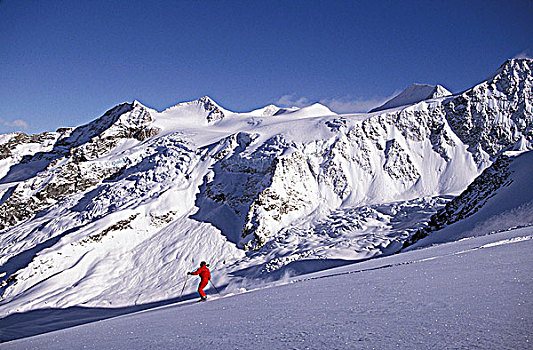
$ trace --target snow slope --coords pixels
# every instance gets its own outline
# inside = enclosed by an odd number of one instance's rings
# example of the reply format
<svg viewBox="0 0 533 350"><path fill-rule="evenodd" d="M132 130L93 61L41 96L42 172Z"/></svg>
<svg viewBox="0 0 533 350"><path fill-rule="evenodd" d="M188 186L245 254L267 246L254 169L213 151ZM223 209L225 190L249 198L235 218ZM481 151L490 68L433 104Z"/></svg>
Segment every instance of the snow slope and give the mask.
<svg viewBox="0 0 533 350"><path fill-rule="evenodd" d="M433 99L376 113L337 115L321 104L280 111L273 107L247 113L232 113L208 97L181 103L160 113L137 102L119 104L94 121L83 126L35 136L8 135L0 137L0 231L0 317L44 308L95 307L131 307L171 299L180 293L183 276L205 259L217 270L219 283L253 283L334 266L396 252L440 209L461 192L503 153L509 150L531 150L533 138L533 60L508 60L491 78L458 95ZM185 293L194 293L194 286L189 286Z"/></svg>
<svg viewBox="0 0 533 350"><path fill-rule="evenodd" d="M333 269L291 280L284 283L233 294L227 289L220 298L211 289L208 303L178 303L3 344L2 349L80 349L84 348L129 349L203 349L207 348L228 349L426 349L434 348L460 349L531 349L533 284L532 267L533 228L524 228L482 237L473 238ZM4 326L3 339L25 332L1 319L0 326Z"/></svg>
<svg viewBox="0 0 533 350"><path fill-rule="evenodd" d="M430 219L428 227L422 227L423 236L428 235L428 237L418 241L410 249L488 233L518 227L533 226L533 179L530 175L533 170L533 151L517 155L510 151L510 156L502 156L490 167L485 170L460 196L456 197Z"/></svg>

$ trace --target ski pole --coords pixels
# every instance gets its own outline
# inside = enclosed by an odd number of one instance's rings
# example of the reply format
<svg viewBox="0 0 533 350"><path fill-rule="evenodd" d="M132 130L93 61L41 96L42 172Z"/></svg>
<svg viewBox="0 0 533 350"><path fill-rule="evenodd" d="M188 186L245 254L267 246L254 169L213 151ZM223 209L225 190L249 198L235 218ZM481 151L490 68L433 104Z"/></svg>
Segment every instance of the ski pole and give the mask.
<svg viewBox="0 0 533 350"><path fill-rule="evenodd" d="M182 297L186 284L188 280L188 273L186 276L186 279L183 286L180 296L180 301L182 298Z"/></svg>
<svg viewBox="0 0 533 350"><path fill-rule="evenodd" d="M211 280L210 278L209 281L214 288L217 292L219 295L220 293Z"/></svg>

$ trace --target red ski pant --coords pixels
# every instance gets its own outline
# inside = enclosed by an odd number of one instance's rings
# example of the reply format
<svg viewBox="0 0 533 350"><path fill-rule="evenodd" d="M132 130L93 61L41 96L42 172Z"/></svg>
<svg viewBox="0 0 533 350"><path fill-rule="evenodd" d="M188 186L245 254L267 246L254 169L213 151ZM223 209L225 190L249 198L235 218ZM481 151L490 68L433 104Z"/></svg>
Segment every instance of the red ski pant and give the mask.
<svg viewBox="0 0 533 350"><path fill-rule="evenodd" d="M198 292L202 298L206 296L206 294L203 290L203 289L208 283L208 279L201 279L201 280L198 287Z"/></svg>

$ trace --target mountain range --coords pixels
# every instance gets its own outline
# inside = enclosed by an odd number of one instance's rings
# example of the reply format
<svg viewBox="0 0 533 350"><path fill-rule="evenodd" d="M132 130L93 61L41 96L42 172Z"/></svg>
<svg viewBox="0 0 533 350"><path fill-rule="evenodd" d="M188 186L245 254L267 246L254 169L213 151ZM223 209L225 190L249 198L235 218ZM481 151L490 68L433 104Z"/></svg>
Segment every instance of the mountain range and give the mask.
<svg viewBox="0 0 533 350"><path fill-rule="evenodd" d="M370 113L338 114L318 103L302 108L285 108L271 105L246 113L235 113L223 108L208 96L157 112L138 101L120 104L86 125L33 135L15 133L0 135L0 316L48 307L67 307L75 305L101 307L138 305L179 296L184 275L203 260L210 262L218 283L228 288L319 270L342 264L395 253L420 246L493 232L489 221L506 215L515 217L514 226L533 224L532 194L527 178L533 146L533 59L514 59L506 61L492 76L471 88L454 95L443 87L415 84ZM468 221L468 229L452 230Z"/></svg>

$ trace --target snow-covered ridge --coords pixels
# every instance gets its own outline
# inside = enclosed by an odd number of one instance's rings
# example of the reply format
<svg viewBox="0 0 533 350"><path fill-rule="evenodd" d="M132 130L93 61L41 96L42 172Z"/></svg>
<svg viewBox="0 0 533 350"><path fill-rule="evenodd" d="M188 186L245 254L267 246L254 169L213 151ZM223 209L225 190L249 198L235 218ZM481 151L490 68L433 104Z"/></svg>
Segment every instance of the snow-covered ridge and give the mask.
<svg viewBox="0 0 533 350"><path fill-rule="evenodd" d="M37 136L7 135L0 137L0 175L0 294L0 315L48 306L66 307L71 305L114 306L144 303L178 295L177 275L204 260L209 261L221 279L280 275L287 270L299 271L306 259L363 259L397 251L435 212L462 191L505 150L530 150L532 143L532 60L508 60L493 77L455 96L434 96L408 105L369 114L338 115L319 103L299 109L283 109L273 105L247 113L235 113L221 107L209 97L178 104L159 113L137 102L120 104L89 124Z"/></svg>

